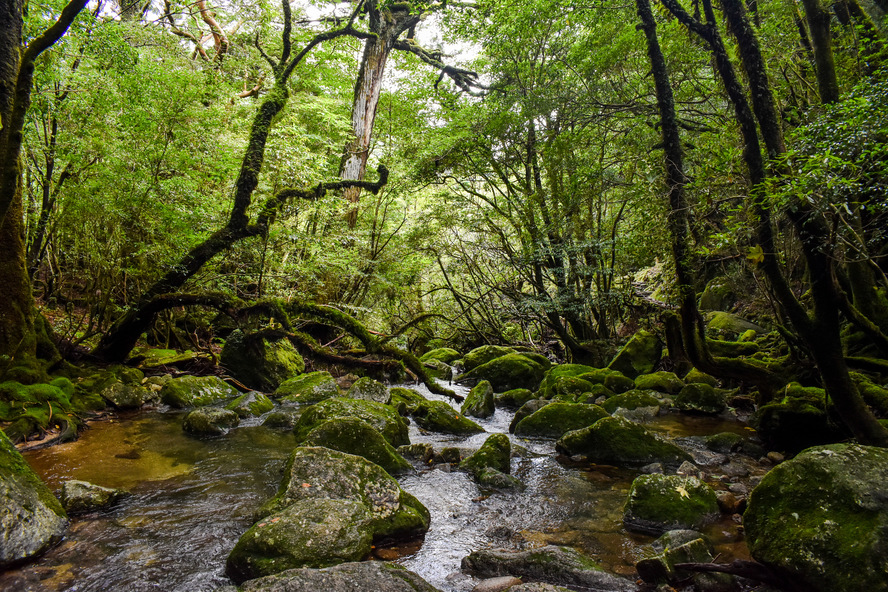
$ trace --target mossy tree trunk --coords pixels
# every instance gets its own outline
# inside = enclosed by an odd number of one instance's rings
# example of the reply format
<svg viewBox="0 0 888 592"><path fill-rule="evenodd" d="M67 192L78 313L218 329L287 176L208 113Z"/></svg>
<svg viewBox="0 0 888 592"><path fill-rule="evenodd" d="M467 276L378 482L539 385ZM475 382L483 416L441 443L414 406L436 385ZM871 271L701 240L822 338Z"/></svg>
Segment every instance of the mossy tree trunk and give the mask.
<svg viewBox="0 0 888 592"><path fill-rule="evenodd" d="M84 6L87 0L73 0L65 6L58 20L48 29L26 45L22 45L24 1L20 0L0 0L0 356L5 358L4 365L9 365L12 361L35 357L37 340L34 324L35 312L26 260L23 226L22 191L22 164L21 153L25 116L30 106L35 62L39 55L58 41Z"/></svg>

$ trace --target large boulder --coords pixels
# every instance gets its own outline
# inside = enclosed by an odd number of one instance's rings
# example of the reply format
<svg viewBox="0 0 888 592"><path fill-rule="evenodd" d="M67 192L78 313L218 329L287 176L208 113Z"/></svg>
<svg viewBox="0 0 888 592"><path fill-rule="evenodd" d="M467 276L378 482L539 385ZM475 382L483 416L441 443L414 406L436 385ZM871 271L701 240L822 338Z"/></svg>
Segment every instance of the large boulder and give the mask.
<svg viewBox="0 0 888 592"><path fill-rule="evenodd" d="M655 407L659 408L661 401L656 395L656 391L652 391L636 389L635 389L610 397L601 404L602 408L609 413L613 413L619 408L633 410L644 407Z"/></svg>
<svg viewBox="0 0 888 592"><path fill-rule="evenodd" d="M360 419L366 422L383 435L393 447L409 444L408 427L406 422L392 407L370 401L341 398L332 398L307 408L300 417L296 424L294 431L298 440L304 440L310 431L325 421L336 418L347 419Z"/></svg>
<svg viewBox="0 0 888 592"><path fill-rule="evenodd" d="M274 398L279 399L282 404L312 405L339 395L339 388L331 373L324 371L318 371L300 375L286 380L280 384L273 394Z"/></svg>
<svg viewBox="0 0 888 592"><path fill-rule="evenodd" d="M721 393L708 384L696 383L685 385L674 398L673 403L678 409L686 412L706 414L712 415L720 413L727 408L725 398Z"/></svg>
<svg viewBox="0 0 888 592"><path fill-rule="evenodd" d="M814 592L888 592L888 454L888 450L851 444L833 444L809 449L771 470L751 493L743 521L748 546L753 557L807 590Z"/></svg>
<svg viewBox="0 0 888 592"><path fill-rule="evenodd" d="M401 415L407 415L411 414L420 406L428 402L425 397L415 390L402 387L392 387L389 392L390 398L390 405L397 409Z"/></svg>
<svg viewBox="0 0 888 592"><path fill-rule="evenodd" d="M617 354L607 367L619 371L625 376L633 379L639 375L652 372L662 356L663 345L659 338L652 333L642 330L635 334Z"/></svg>
<svg viewBox="0 0 888 592"><path fill-rule="evenodd" d="M255 335L245 335L241 330L235 330L229 336L221 353L221 363L237 379L252 389L268 392L273 392L281 383L305 370L304 360L288 340L281 340L272 342Z"/></svg>
<svg viewBox="0 0 888 592"><path fill-rule="evenodd" d="M254 416L259 416L270 411L274 408L274 403L263 393L256 391L251 391L244 394L227 404L225 408L235 412L241 419Z"/></svg>
<svg viewBox="0 0 888 592"><path fill-rule="evenodd" d="M526 354L516 353L511 353L493 359L468 371L459 377L459 382L469 384L479 381L488 381L496 392L500 392L518 388L537 389L548 367L548 359L541 360Z"/></svg>
<svg viewBox="0 0 888 592"><path fill-rule="evenodd" d="M472 388L461 407L461 413L465 415L480 418L486 418L492 416L495 411L495 407L493 389L490 383L486 381L482 381Z"/></svg>
<svg viewBox="0 0 888 592"><path fill-rule="evenodd" d="M456 350L451 348L443 347L428 351L420 357L420 361L425 362L436 360L449 365L460 358L461 354Z"/></svg>
<svg viewBox="0 0 888 592"><path fill-rule="evenodd" d="M359 502L368 508L374 536L406 537L423 533L428 528L429 514L425 507L414 497L401 489L397 481L379 466L361 457L321 447L297 447L288 460L277 494L262 506L257 515L261 517L269 516L300 500L309 499L345 499Z"/></svg>
<svg viewBox="0 0 888 592"><path fill-rule="evenodd" d="M126 410L137 409L146 404L158 401L157 393L147 388L138 385L128 384L121 382L113 382L101 391L101 397L117 409Z"/></svg>
<svg viewBox="0 0 888 592"><path fill-rule="evenodd" d="M240 592L351 592L362 591L385 592L440 592L416 574L394 563L374 561L344 563L323 569L302 568L289 570L273 575L247 581L240 588Z"/></svg>
<svg viewBox="0 0 888 592"><path fill-rule="evenodd" d="M552 400L556 400L568 402L576 402L579 397L585 393L592 392L596 385L582 378L570 376L560 376L555 379L554 386L554 393L551 397Z"/></svg>
<svg viewBox="0 0 888 592"><path fill-rule="evenodd" d="M4 569L37 555L61 540L68 523L64 509L48 488L33 471L6 435L0 429L0 569Z"/></svg>
<svg viewBox="0 0 888 592"><path fill-rule="evenodd" d="M551 404L551 401L542 399L532 399L520 407L515 413L509 427L509 431L513 434L518 424L524 419L535 413L547 405Z"/></svg>
<svg viewBox="0 0 888 592"><path fill-rule="evenodd" d="M393 475L412 471L412 466L387 442L383 436L368 423L360 419L352 419L334 418L319 425L308 433L301 445L308 446L320 446L363 457L377 464Z"/></svg>
<svg viewBox="0 0 888 592"><path fill-rule="evenodd" d="M552 545L530 550L520 551L496 549L474 551L462 560L461 565L463 571L481 577L513 576L546 583L599 592L628 592L636 590L634 583L605 572L594 560L572 549Z"/></svg>
<svg viewBox="0 0 888 592"><path fill-rule="evenodd" d="M463 369L467 372L494 359L508 354L515 353L514 348L503 346L489 345L485 345L474 349L469 352L463 357L462 361Z"/></svg>
<svg viewBox="0 0 888 592"><path fill-rule="evenodd" d="M386 386L378 381L368 377L362 377L353 383L346 395L347 398L372 401L388 405L391 401L391 397Z"/></svg>
<svg viewBox="0 0 888 592"><path fill-rule="evenodd" d="M476 475L489 468L495 469L503 473L510 474L511 445L508 436L504 434L493 434L488 437L480 448L460 463L460 468Z"/></svg>
<svg viewBox="0 0 888 592"><path fill-rule="evenodd" d="M200 407L189 412L185 417L183 421L183 430L188 433L199 436L218 436L227 434L230 430L238 425L240 419L235 412L227 409L212 407Z"/></svg>
<svg viewBox="0 0 888 592"><path fill-rule="evenodd" d="M76 480L63 481L60 500L68 515L88 513L109 507L128 494L125 490L102 487L88 482Z"/></svg>
<svg viewBox="0 0 888 592"><path fill-rule="evenodd" d="M757 334L763 334L767 332L764 328L737 315L722 311L716 311L705 314L707 328L708 332L714 335L731 339L735 339L748 331L752 330Z"/></svg>
<svg viewBox="0 0 888 592"><path fill-rule="evenodd" d="M528 389L521 388L517 389L512 389L495 396L495 406L513 410L517 410L527 402L535 398L534 392Z"/></svg>
<svg viewBox="0 0 888 592"><path fill-rule="evenodd" d="M710 487L695 477L686 477L678 475L655 474L638 476L632 483L624 509L623 521L627 530L649 534L658 534L677 529L699 529L719 516L719 509L715 493Z"/></svg>
<svg viewBox="0 0 888 592"><path fill-rule="evenodd" d="M604 377L607 372L590 366L578 364L562 364L553 366L545 373L544 377L539 386L537 394L541 398L550 399L554 397L557 393L556 385L559 378L566 377L580 377L590 384L603 383Z"/></svg>
<svg viewBox="0 0 888 592"><path fill-rule="evenodd" d="M666 371L652 372L654 373L638 375L635 379L635 388L642 390L652 390L666 394L674 394L678 392L683 388L685 384L675 373Z"/></svg>
<svg viewBox="0 0 888 592"><path fill-rule="evenodd" d="M591 462L631 466L641 466L655 462L660 462L670 465L677 465L686 460L692 460L691 456L671 442L664 441L642 426L621 417L606 417L586 428L569 432L556 442L556 450L560 453L570 455L584 454Z"/></svg>
<svg viewBox="0 0 888 592"><path fill-rule="evenodd" d="M411 416L418 426L426 430L456 435L471 435L484 432L483 428L454 409L444 401L433 400L427 401L416 406Z"/></svg>
<svg viewBox="0 0 888 592"><path fill-rule="evenodd" d="M608 416L608 412L596 405L580 404L555 401L545 406L518 422L514 430L515 435L526 437L536 437L559 438L569 431L580 429L591 425L600 419Z"/></svg>
<svg viewBox="0 0 888 592"><path fill-rule="evenodd" d="M239 392L217 376L181 376L170 380L165 383L160 393L163 402L172 407L178 408L195 407L211 405L224 400L237 397Z"/></svg>

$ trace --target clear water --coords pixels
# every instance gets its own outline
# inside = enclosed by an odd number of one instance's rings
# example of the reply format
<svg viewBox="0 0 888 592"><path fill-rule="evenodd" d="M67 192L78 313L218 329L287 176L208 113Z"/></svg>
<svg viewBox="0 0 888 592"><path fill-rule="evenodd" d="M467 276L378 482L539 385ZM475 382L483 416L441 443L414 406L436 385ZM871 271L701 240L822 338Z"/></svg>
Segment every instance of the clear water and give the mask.
<svg viewBox="0 0 888 592"><path fill-rule="evenodd" d="M221 438L197 439L182 433L182 414L153 412L94 424L78 441L25 454L28 461L54 490L66 479L81 479L105 486L127 488L133 494L108 512L74 518L65 540L36 562L0 575L0 591L123 591L206 592L230 583L224 574L225 559L241 534L251 525L251 513L276 491L283 463L296 443L291 433L263 428L254 420ZM521 492L483 492L467 475L440 465L400 479L403 487L422 501L432 513L431 526L423 541L374 552L377 558L394 559L446 592L471 589L471 581L459 574L460 560L474 550L489 547L522 549L547 544L565 544L587 552L613 572L630 576L651 538L628 534L622 527L622 506L635 472L614 467L574 465L565 459L556 459L552 440L527 440L510 436L513 446L512 473L528 486ZM478 421L488 433L467 438L426 432L411 424L410 442L475 450L490 433L506 433L513 414L499 409L491 419ZM742 423L669 417L656 419L650 426L676 437L744 429ZM727 520L714 525L708 534L714 537L725 560L746 555L737 525ZM431 399L447 400L414 385L404 385L418 390ZM717 458L699 458L704 462L719 462ZM465 395L466 389L451 387Z"/></svg>

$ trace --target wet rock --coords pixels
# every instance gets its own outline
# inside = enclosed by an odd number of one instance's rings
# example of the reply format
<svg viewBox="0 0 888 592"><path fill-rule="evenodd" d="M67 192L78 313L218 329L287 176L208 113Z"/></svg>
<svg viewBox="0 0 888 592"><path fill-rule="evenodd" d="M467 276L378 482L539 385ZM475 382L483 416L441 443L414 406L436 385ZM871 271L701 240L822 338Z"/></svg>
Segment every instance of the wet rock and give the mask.
<svg viewBox="0 0 888 592"><path fill-rule="evenodd" d="M510 473L511 444L507 434L491 434L478 450L461 462L460 468L469 472L475 476L479 475L484 469L492 468L506 474Z"/></svg>
<svg viewBox="0 0 888 592"><path fill-rule="evenodd" d="M185 432L195 435L217 436L227 434L230 429L236 427L239 423L239 417L235 412L225 409L210 407L200 407L188 413L183 420L183 428Z"/></svg>
<svg viewBox="0 0 888 592"><path fill-rule="evenodd" d="M347 398L371 401L388 405L391 401L391 397L386 386L379 382L369 377L364 377L357 380L351 387L346 395Z"/></svg>
<svg viewBox="0 0 888 592"><path fill-rule="evenodd" d="M434 461L435 455L435 451L432 445L427 443L420 443L416 444L404 445L397 448L397 452L404 457L410 459L414 459L424 464L428 464Z"/></svg>
<svg viewBox="0 0 888 592"><path fill-rule="evenodd" d="M592 392L596 385L588 381L578 377L572 376L558 376L554 382L554 393L551 397L552 401L574 402L585 393Z"/></svg>
<svg viewBox="0 0 888 592"><path fill-rule="evenodd" d="M634 389L635 384L633 379L628 377L617 371L611 371L606 375L602 384L608 389L614 393L619 394Z"/></svg>
<svg viewBox="0 0 888 592"><path fill-rule="evenodd" d="M510 432L514 433L518 423L527 417L538 411L547 405L551 404L550 401L542 399L532 399L520 407L513 417L509 427Z"/></svg>
<svg viewBox="0 0 888 592"><path fill-rule="evenodd" d="M559 438L569 431L583 428L591 425L600 419L608 416L607 412L599 406L561 402L553 402L520 421L516 426L514 432L516 436Z"/></svg>
<svg viewBox="0 0 888 592"><path fill-rule="evenodd" d="M645 391L637 389L633 389L609 398L602 404L602 408L609 413L613 413L619 408L630 410L646 407L652 407L659 408L661 402L659 398L655 395L655 391Z"/></svg>
<svg viewBox="0 0 888 592"><path fill-rule="evenodd" d="M534 393L529 389L523 388L520 388L507 391L495 396L495 406L512 410L516 410L535 397Z"/></svg>
<svg viewBox="0 0 888 592"><path fill-rule="evenodd" d="M509 354L515 353L514 349L509 347L490 345L485 345L474 349L469 352L463 357L462 362L464 368L467 373L477 367L487 363L494 359Z"/></svg>
<svg viewBox="0 0 888 592"><path fill-rule="evenodd" d="M181 376L167 381L160 392L161 399L166 404L176 408L198 407L209 405L238 396L239 392L217 376Z"/></svg>
<svg viewBox="0 0 888 592"><path fill-rule="evenodd" d="M158 401L158 397L156 392L144 387L118 382L114 382L101 391L101 396L117 409L125 410L128 409L137 409L146 404Z"/></svg>
<svg viewBox="0 0 888 592"><path fill-rule="evenodd" d="M520 579L510 576L504 576L500 577L485 579L478 583L472 590L472 592L501 592L523 583Z"/></svg>
<svg viewBox="0 0 888 592"><path fill-rule="evenodd" d="M647 331L642 330L635 334L617 354L607 367L619 371L625 376L633 379L641 374L647 374L653 371L662 354L663 344L657 336Z"/></svg>
<svg viewBox="0 0 888 592"><path fill-rule="evenodd" d="M742 500L729 491L716 491L715 493L720 511L724 514L734 514L740 511Z"/></svg>
<svg viewBox="0 0 888 592"><path fill-rule="evenodd" d="M635 378L635 388L641 390L653 390L661 393L670 394L674 394L680 391L684 387L685 383L674 372L661 371L640 375Z"/></svg>
<svg viewBox="0 0 888 592"><path fill-rule="evenodd" d="M692 460L689 454L670 442L663 441L642 426L620 417L608 417L600 420L591 426L565 434L556 444L556 450L560 453L570 455L583 454L592 462L633 466L641 466L654 462L658 462L675 466L686 460Z"/></svg>
<svg viewBox="0 0 888 592"><path fill-rule="evenodd" d="M493 389L490 383L486 381L482 381L473 387L460 408L463 415L481 418L486 418L491 416L495 413L495 408L493 394Z"/></svg>
<svg viewBox="0 0 888 592"><path fill-rule="evenodd" d="M738 450L741 448L744 438L738 434L730 432L722 432L705 437L705 444L708 449L713 451L727 454Z"/></svg>
<svg viewBox="0 0 888 592"><path fill-rule="evenodd" d="M103 509L112 505L128 494L125 490L102 487L85 481L70 480L63 482L60 498L61 503L69 515L87 513Z"/></svg>
<svg viewBox="0 0 888 592"><path fill-rule="evenodd" d="M570 588L537 582L532 582L519 585L509 588L510 592L571 592Z"/></svg>
<svg viewBox="0 0 888 592"><path fill-rule="evenodd" d="M293 377L286 380L274 391L273 397L280 400L281 404L304 405L312 405L333 397L337 397L340 393L338 385L330 373L325 371L317 371Z"/></svg>
<svg viewBox="0 0 888 592"><path fill-rule="evenodd" d="M432 359L427 361L422 362L428 374L432 377L447 381L452 381L454 374L453 367L441 361Z"/></svg>
<svg viewBox="0 0 888 592"><path fill-rule="evenodd" d="M448 463L457 465L461 462L462 458L460 449L455 447L445 447L441 449L440 454L436 454L435 462Z"/></svg>
<svg viewBox="0 0 888 592"><path fill-rule="evenodd" d="M708 563L714 560L711 545L696 532L697 538L678 544L674 543L663 545L660 555L640 561L635 565L639 575L644 582L653 585L666 585L683 587L689 580L697 592L739 592L740 587L735 578L726 574L715 574L683 571L674 566L685 563Z"/></svg>
<svg viewBox="0 0 888 592"><path fill-rule="evenodd" d="M481 550L473 552L462 560L462 570L480 577L512 576L529 579L545 583L573 587L600 592L636 590L634 584L604 571L590 558L568 548L553 546L524 551L498 550Z"/></svg>
<svg viewBox="0 0 888 592"><path fill-rule="evenodd" d="M274 428L293 429L302 413L302 410L292 409L282 409L268 414L265 419L262 425L269 428Z"/></svg>
<svg viewBox="0 0 888 592"><path fill-rule="evenodd" d="M545 365L528 355L519 353L513 353L498 357L466 372L458 378L458 383L471 384L487 380L495 391L500 392L518 388L537 389L549 365L547 359Z"/></svg>
<svg viewBox="0 0 888 592"><path fill-rule="evenodd" d="M767 453L766 457L771 463L776 465L782 463L785 459L784 455L779 452L771 451Z"/></svg>
<svg viewBox="0 0 888 592"><path fill-rule="evenodd" d="M420 361L425 362L432 360L437 360L449 365L450 365L461 357L461 354L456 350L451 348L443 347L441 348L433 349L420 357Z"/></svg>
<svg viewBox="0 0 888 592"><path fill-rule="evenodd" d="M705 414L719 414L727 408L724 396L718 391L709 385L698 383L693 383L685 386L674 398L673 402L676 407L683 411L700 413Z"/></svg>
<svg viewBox="0 0 888 592"><path fill-rule="evenodd" d="M413 470L412 466L389 444L381 434L365 421L358 419L335 418L320 424L308 433L301 445L308 446L320 446L363 457L372 462L376 463L392 475L407 473Z"/></svg>
<svg viewBox="0 0 888 592"><path fill-rule="evenodd" d="M695 477L685 477L677 475L667 475L651 474L637 477L632 483L624 510L623 523L628 530L649 534L660 534L669 530L685 528L698 529L718 516L719 510L716 495L710 487Z"/></svg>
<svg viewBox="0 0 888 592"><path fill-rule="evenodd" d="M294 431L298 440L304 440L310 431L327 420L336 418L347 419L360 419L366 422L383 435L392 446L409 445L408 428L407 423L392 407L370 401L365 401L343 398L332 398L311 406L304 411L297 422Z"/></svg>
<svg viewBox="0 0 888 592"><path fill-rule="evenodd" d="M708 537L699 531L688 529L675 529L666 532L659 536L651 545L656 552L661 553L670 548L675 548L698 539L703 540L710 555L715 553L714 547Z"/></svg>
<svg viewBox="0 0 888 592"><path fill-rule="evenodd" d="M546 399L551 399L557 394L556 385L557 381L563 377L577 377L591 384L602 383L608 371L595 368L591 366L578 364L562 364L553 366L547 371L537 390L537 396Z"/></svg>
<svg viewBox="0 0 888 592"><path fill-rule="evenodd" d="M358 561L370 552L374 533L367 525L370 518L367 506L358 502L342 499L312 499L298 501L254 524L239 540L227 558L226 573L233 581L238 582L278 573L285 570L302 567L324 567L348 561Z"/></svg>
<svg viewBox="0 0 888 592"><path fill-rule="evenodd" d="M399 414L403 416L411 414L420 406L429 401L415 390L401 387L392 387L390 390L390 405L398 410Z"/></svg>
<svg viewBox="0 0 888 592"><path fill-rule="evenodd" d="M440 592L417 575L396 564L386 562L368 561L346 563L323 569L313 569L307 568L287 570L276 575L256 579L245 582L240 588L241 592L354 592L358 591L375 592Z"/></svg>
<svg viewBox="0 0 888 592"><path fill-rule="evenodd" d="M589 404L592 403L600 405L603 401L615 395L613 391L601 384L593 384L591 390L580 395L576 400L577 403L585 403Z"/></svg>
<svg viewBox="0 0 888 592"><path fill-rule="evenodd" d="M329 499L354 501L364 506L368 512L368 525L374 537L396 537L401 538L422 534L427 530L430 518L428 511L416 498L401 489L397 481L379 466L361 457L320 447L297 447L290 456L277 494L259 509L258 517L265 518L301 500L318 500Z"/></svg>
<svg viewBox="0 0 888 592"><path fill-rule="evenodd" d="M254 335L245 335L241 330L235 330L229 336L221 353L221 363L239 381L253 389L265 392L273 392L282 382L305 371L305 362L289 341L283 339L273 342Z"/></svg>
<svg viewBox="0 0 888 592"><path fill-rule="evenodd" d="M526 487L523 482L517 478L493 468L485 468L475 475L475 480L482 488L502 490L522 490Z"/></svg>
<svg viewBox="0 0 888 592"><path fill-rule="evenodd" d="M706 384L713 387L717 386L718 382L716 378L693 367L684 378L685 383L690 384Z"/></svg>
<svg viewBox="0 0 888 592"><path fill-rule="evenodd" d="M64 509L47 487L33 471L6 435L0 429L0 498L2 505L0 518L0 570L40 554L60 540L65 532L68 522Z"/></svg>
<svg viewBox="0 0 888 592"><path fill-rule="evenodd" d="M235 412L241 419L253 416L258 416L270 411L274 408L274 403L264 394L257 391L252 391L239 397L224 407Z"/></svg>
<svg viewBox="0 0 888 592"><path fill-rule="evenodd" d="M750 495L743 521L749 548L753 557L811 592L852 592L862 590L881 592L888 590L888 491L888 450L851 444L836 444L809 449L772 469Z"/></svg>
<svg viewBox="0 0 888 592"><path fill-rule="evenodd" d="M639 471L643 474L652 474L656 473L663 474L664 470L662 463L652 463L640 467Z"/></svg>

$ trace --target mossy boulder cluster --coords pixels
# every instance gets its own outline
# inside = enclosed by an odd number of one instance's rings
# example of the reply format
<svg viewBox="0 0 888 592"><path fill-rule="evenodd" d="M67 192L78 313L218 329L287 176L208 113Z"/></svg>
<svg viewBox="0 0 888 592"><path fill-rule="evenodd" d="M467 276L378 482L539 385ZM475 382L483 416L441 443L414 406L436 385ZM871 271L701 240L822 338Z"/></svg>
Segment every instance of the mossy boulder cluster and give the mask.
<svg viewBox="0 0 888 592"><path fill-rule="evenodd" d="M761 438L774 450L784 450L790 452L797 452L807 447L830 443L842 438L843 434L839 431L835 422L831 421L825 391L819 388L801 386L797 383L792 383L784 389L782 398L759 407L751 419L751 424L758 432Z"/></svg>
<svg viewBox="0 0 888 592"><path fill-rule="evenodd" d="M548 404L518 422L514 429L516 436L531 437L559 438L570 431L588 427L600 419L608 416L608 412L596 405L571 403L556 401Z"/></svg>
<svg viewBox="0 0 888 592"><path fill-rule="evenodd" d="M240 588L231 587L221 588L216 592L317 592L353 592L357 591L394 592L440 592L418 575L394 563L374 561L344 563L326 568L300 568L287 570L278 574L254 579L244 583Z"/></svg>
<svg viewBox="0 0 888 592"><path fill-rule="evenodd" d="M743 520L747 541L752 557L811 592L888 591L888 488L888 450L851 444L834 444L811 448L771 470L751 493Z"/></svg>
<svg viewBox="0 0 888 592"><path fill-rule="evenodd" d="M273 392L281 383L305 371L305 361L288 340L269 341L259 336L245 334L238 329L229 334L221 353L221 364L236 378L248 387L265 392Z"/></svg>
<svg viewBox="0 0 888 592"><path fill-rule="evenodd" d="M417 499L402 490L395 479L379 466L361 457L321 447L297 447L290 456L277 494L259 510L256 523L241 537L228 557L226 572L236 582L275 574L290 569L307 567L318 568L362 559L369 553L374 540L382 538L405 538L420 535L427 530L430 519L428 511Z"/></svg>
<svg viewBox="0 0 888 592"><path fill-rule="evenodd" d="M407 423L392 407L370 401L342 398L335 398L323 401L306 409L299 418L294 428L297 440L304 441L310 432L325 422L334 419L361 419L381 434L389 444L395 447L409 443Z"/></svg>
<svg viewBox="0 0 888 592"><path fill-rule="evenodd" d="M0 503L3 507L0 516L0 570L39 554L59 541L64 534L68 523L67 516L62 506L47 487L27 464L5 433L0 430Z"/></svg>
<svg viewBox="0 0 888 592"><path fill-rule="evenodd" d="M488 381L497 392L501 392L518 388L536 389L551 365L545 358L519 353L511 353L491 359L487 362L473 368L458 378L460 383L471 384L481 381Z"/></svg>
<svg viewBox="0 0 888 592"><path fill-rule="evenodd" d="M328 371L316 371L289 378L283 382L274 390L273 397L279 400L282 405L312 405L333 397L339 396L340 390L334 378Z"/></svg>

